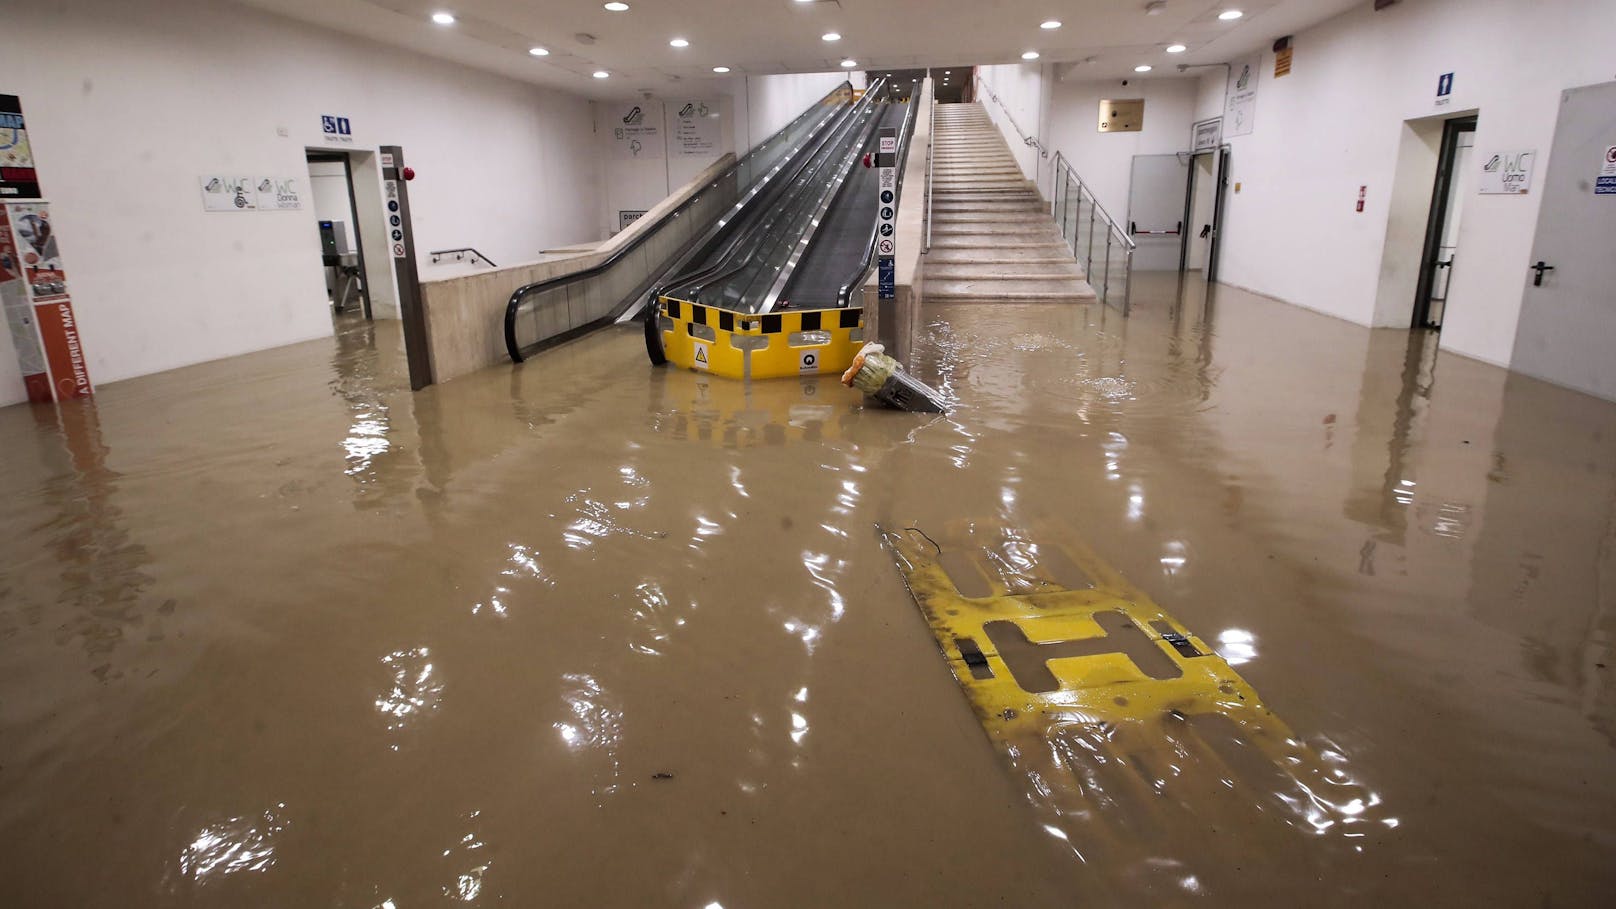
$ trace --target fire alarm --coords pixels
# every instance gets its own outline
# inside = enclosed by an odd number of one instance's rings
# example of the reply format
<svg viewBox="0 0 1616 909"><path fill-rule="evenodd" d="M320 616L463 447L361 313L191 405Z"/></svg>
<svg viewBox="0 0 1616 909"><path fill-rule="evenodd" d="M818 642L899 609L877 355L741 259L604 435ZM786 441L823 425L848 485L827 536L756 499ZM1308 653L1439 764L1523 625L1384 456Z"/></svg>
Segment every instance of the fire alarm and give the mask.
<svg viewBox="0 0 1616 909"><path fill-rule="evenodd" d="M407 166L402 169L402 176L405 181L412 181L415 177L415 172L412 167Z"/></svg>

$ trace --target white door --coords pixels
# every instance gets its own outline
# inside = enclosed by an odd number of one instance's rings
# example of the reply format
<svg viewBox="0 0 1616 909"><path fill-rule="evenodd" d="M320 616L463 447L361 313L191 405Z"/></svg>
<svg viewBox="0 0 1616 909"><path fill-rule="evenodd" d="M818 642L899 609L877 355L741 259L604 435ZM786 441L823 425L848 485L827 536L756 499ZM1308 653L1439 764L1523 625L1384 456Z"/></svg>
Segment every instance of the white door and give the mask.
<svg viewBox="0 0 1616 909"><path fill-rule="evenodd" d="M1616 82L1564 91L1530 262L1546 266L1537 285L1535 268L1528 273L1511 366L1520 372L1610 400L1616 400L1616 254L1616 194L1607 190L1616 180L1599 180L1602 170L1616 177L1616 163L1608 161L1616 144L1616 86Z"/></svg>

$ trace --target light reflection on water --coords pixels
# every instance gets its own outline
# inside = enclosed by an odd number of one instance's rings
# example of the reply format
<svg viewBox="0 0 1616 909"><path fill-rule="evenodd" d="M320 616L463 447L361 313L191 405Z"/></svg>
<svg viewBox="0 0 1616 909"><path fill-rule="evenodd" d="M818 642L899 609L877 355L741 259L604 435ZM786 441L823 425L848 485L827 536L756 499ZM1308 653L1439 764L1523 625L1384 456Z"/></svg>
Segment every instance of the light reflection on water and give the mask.
<svg viewBox="0 0 1616 909"><path fill-rule="evenodd" d="M437 710L441 701L444 683L434 675L434 666L430 659L429 648L422 646L394 651L381 658L381 662L392 676L391 688L375 700L375 707L387 720L387 729L391 732L403 731L427 715ZM399 747L395 741L390 747L396 751Z"/></svg>
<svg viewBox="0 0 1616 909"><path fill-rule="evenodd" d="M182 877L198 883L204 883L215 878L242 872L262 872L274 866L276 840L290 824L282 815L286 807L284 803L277 803L275 807L254 816L233 817L201 829L180 855L179 864Z"/></svg>

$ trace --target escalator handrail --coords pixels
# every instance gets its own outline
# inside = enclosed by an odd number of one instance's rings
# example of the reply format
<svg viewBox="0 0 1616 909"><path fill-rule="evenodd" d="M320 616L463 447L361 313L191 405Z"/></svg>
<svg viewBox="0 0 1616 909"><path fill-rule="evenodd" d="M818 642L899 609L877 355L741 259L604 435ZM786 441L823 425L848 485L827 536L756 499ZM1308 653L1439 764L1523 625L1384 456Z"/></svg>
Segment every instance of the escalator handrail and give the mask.
<svg viewBox="0 0 1616 909"><path fill-rule="evenodd" d="M522 300L527 295L598 276L640 248L657 231L647 230L619 249L606 259L589 268L525 285L514 290L507 304L504 321L504 338L508 354L515 363L523 362L524 358L516 338L516 314ZM755 154L771 146L775 140L807 118L834 96L844 91L851 91L851 81L844 81L791 121L737 159L701 191L694 193L663 217L664 224L680 216L703 197L706 191L733 174Z"/></svg>
<svg viewBox="0 0 1616 909"><path fill-rule="evenodd" d="M849 281L839 288L836 303L837 308L844 308L849 305L852 288L862 283L874 261L880 219L877 218L872 226L864 255ZM900 132L900 143L895 159L899 162L897 178L897 190L895 204L901 204L903 186L907 168L907 158L914 125L915 112L913 104L905 117L905 121Z"/></svg>

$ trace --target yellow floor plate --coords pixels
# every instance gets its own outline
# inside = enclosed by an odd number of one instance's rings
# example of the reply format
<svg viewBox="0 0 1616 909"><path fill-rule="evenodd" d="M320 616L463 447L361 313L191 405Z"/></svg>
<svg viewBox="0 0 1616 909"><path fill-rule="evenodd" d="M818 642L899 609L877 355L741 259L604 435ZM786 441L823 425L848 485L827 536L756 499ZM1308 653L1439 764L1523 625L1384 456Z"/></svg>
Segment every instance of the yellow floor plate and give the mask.
<svg viewBox="0 0 1616 909"><path fill-rule="evenodd" d="M1360 850L1366 832L1395 826L1377 796L1348 776L1344 754L1333 745L1311 748L1262 702L1255 690L1209 646L1086 548L1061 535L1057 548L1092 586L1067 588L1048 576L1038 561L1051 554L1052 542L1007 533L997 550L966 543L967 534L947 534L948 558L964 560L989 588L987 597L965 597L943 566L944 550L923 532L913 529L880 532L951 668L991 740L1027 778L1033 803L1055 815L1047 829L1089 860L1100 854L1119 860L1154 840L1231 824L1277 836L1344 834L1347 847ZM1197 853L1209 860L1220 848L1210 844Z"/></svg>

